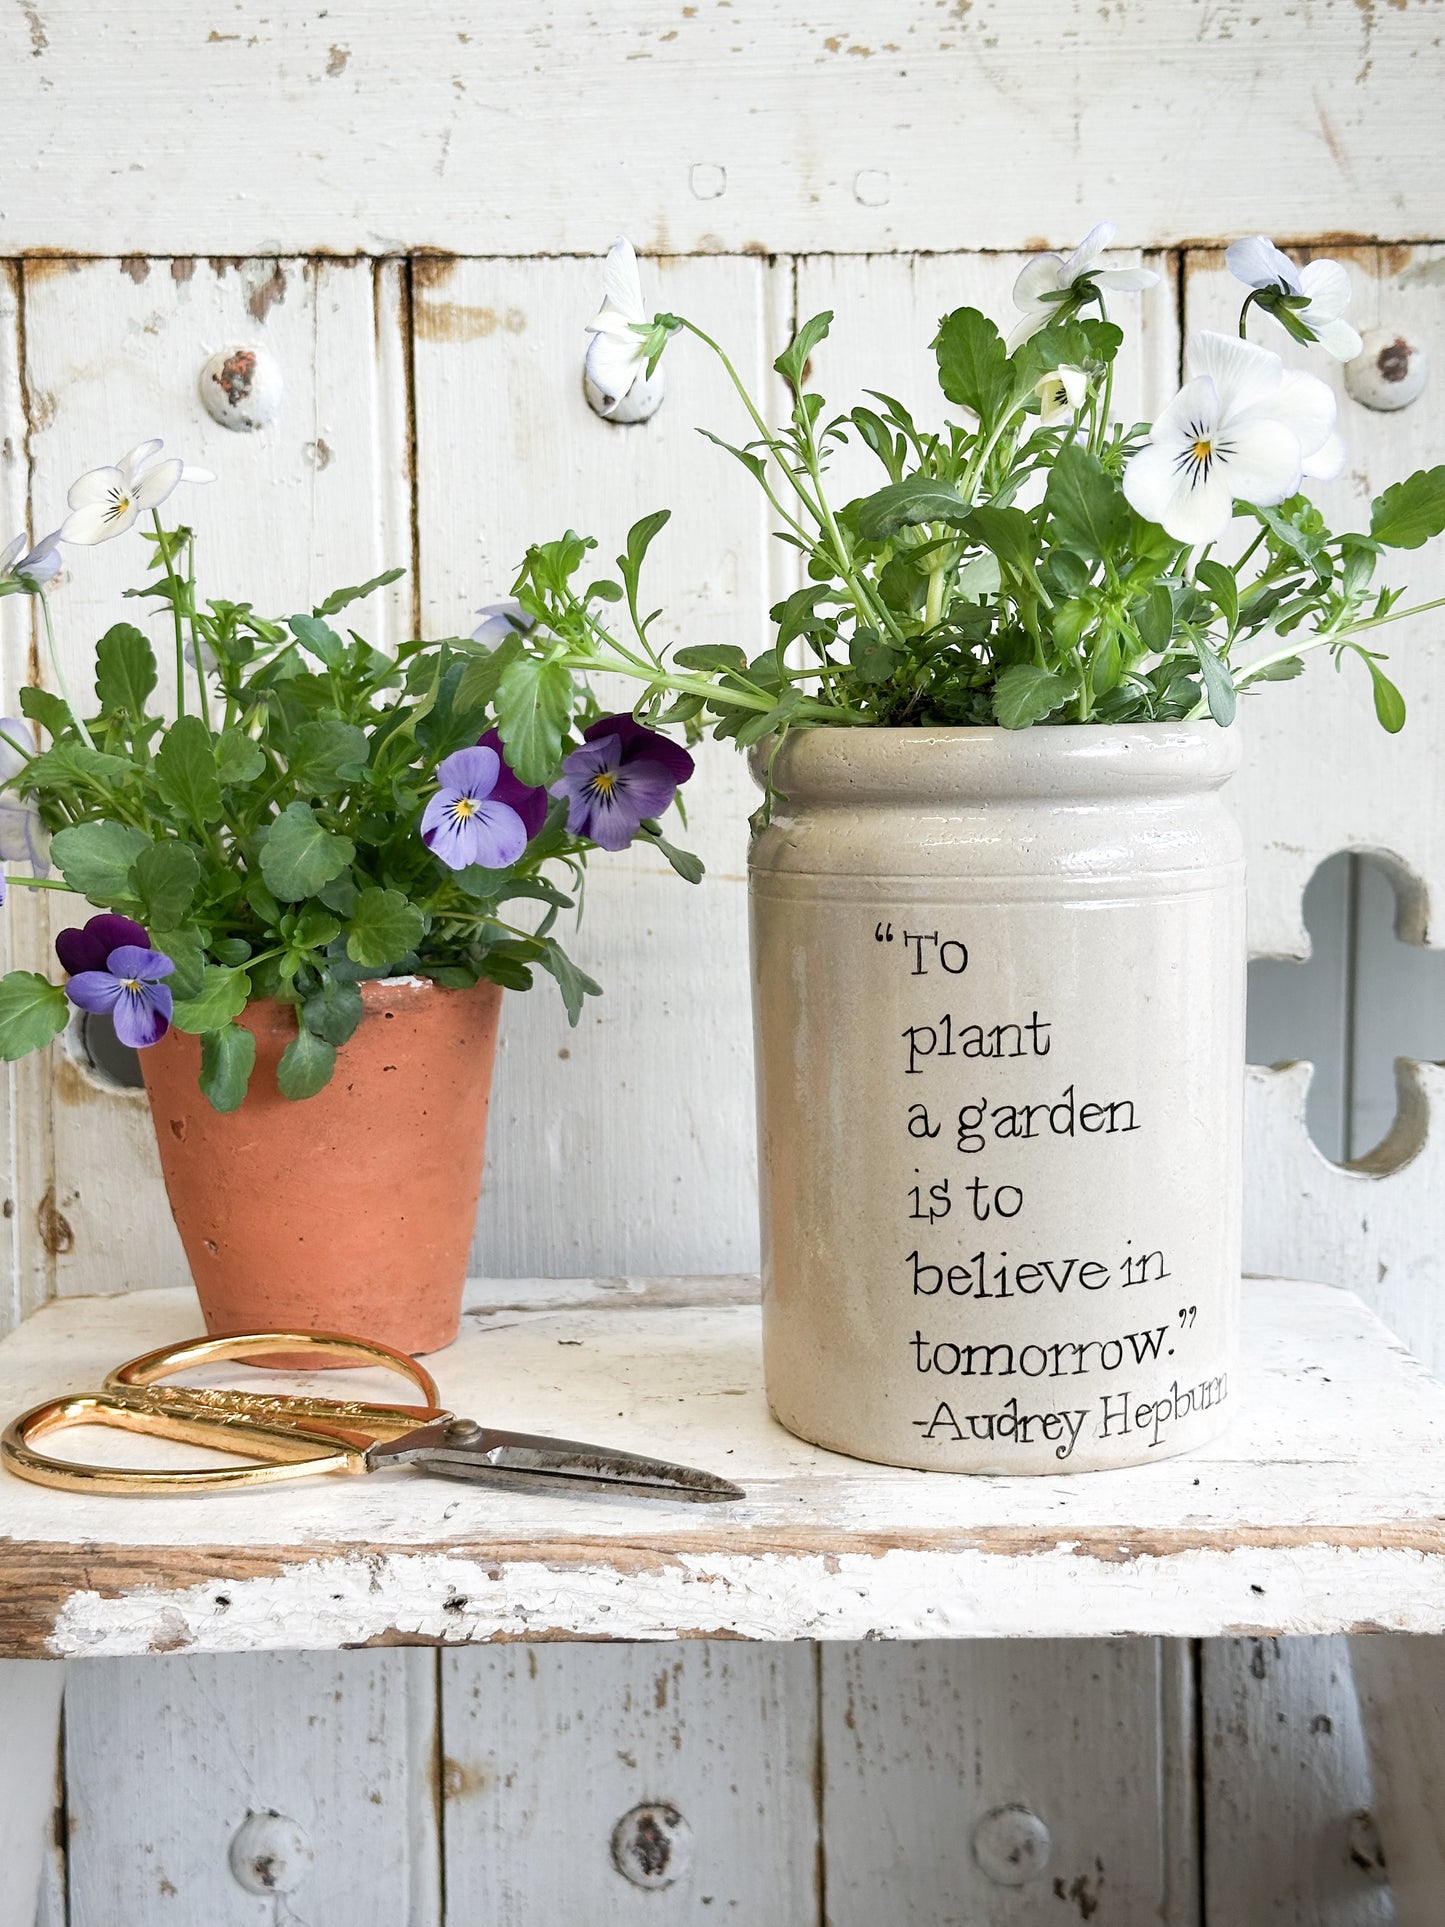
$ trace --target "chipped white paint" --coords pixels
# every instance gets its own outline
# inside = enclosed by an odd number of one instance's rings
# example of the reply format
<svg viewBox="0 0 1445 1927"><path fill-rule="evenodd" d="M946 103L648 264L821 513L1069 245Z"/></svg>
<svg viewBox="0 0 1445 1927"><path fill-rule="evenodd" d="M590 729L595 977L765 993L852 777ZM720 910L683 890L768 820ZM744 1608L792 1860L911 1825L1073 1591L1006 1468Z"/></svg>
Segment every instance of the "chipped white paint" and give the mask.
<svg viewBox="0 0 1445 1927"><path fill-rule="evenodd" d="M35 0L0 14L0 59L15 157L0 218L0 248L391 251L416 246L509 253L602 251L621 230L662 250L1019 248L1037 236L1071 245L1099 211L1113 212L1131 241L1160 242L1251 230L1268 214L1275 232L1441 235L1445 210L1434 144L1438 128L1437 9L1317 0L1290 9L1185 0L984 0L926 7L884 0L854 11L649 0L601 10L580 0L506 11L438 0L400 17L354 0L314 10L194 9L148 0L114 15L98 59L88 0ZM545 138L530 138L531 114L548 108Z"/></svg>
<svg viewBox="0 0 1445 1927"><path fill-rule="evenodd" d="M335 1647L378 1639L452 1641L568 1637L650 1639L723 1633L753 1639L1080 1637L1101 1633L1328 1632L1368 1623L1414 1631L1445 1630L1445 1541L1439 1533L1445 1394L1348 1293L1319 1286L1256 1283L1250 1289L1239 1419L1218 1444L1154 1467L1072 1479L972 1480L861 1465L805 1446L768 1418L758 1378L756 1308L743 1305L469 1312L459 1342L433 1361L444 1401L460 1413L653 1451L725 1472L748 1490L737 1506L680 1508L476 1490L402 1473L229 1494L224 1512L175 1500L70 1495L62 1511L48 1492L8 1477L0 1482L5 1649L62 1655ZM189 1330L195 1315L186 1292L55 1303L0 1346L0 1406L7 1410L98 1378L106 1363ZM101 1433L74 1446L133 1463L144 1444ZM221 1581L211 1576L218 1533L235 1551Z"/></svg>

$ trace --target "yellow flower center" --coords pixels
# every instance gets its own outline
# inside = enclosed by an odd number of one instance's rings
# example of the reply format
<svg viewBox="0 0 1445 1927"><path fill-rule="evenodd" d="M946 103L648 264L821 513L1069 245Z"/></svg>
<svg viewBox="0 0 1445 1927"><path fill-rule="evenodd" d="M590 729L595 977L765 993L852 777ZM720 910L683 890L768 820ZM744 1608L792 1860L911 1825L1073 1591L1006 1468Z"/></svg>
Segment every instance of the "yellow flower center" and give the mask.
<svg viewBox="0 0 1445 1927"><path fill-rule="evenodd" d="M462 820L469 818L476 814L477 806L475 800L469 797L461 796L453 803L453 815L455 819Z"/></svg>
<svg viewBox="0 0 1445 1927"><path fill-rule="evenodd" d="M592 787L597 794L604 796L610 795L616 784L616 773L608 770L603 770L596 773L593 779Z"/></svg>
<svg viewBox="0 0 1445 1927"><path fill-rule="evenodd" d="M1195 462L1204 463L1209 460L1213 452L1213 445L1211 439L1199 437L1192 444L1192 455Z"/></svg>
<svg viewBox="0 0 1445 1927"><path fill-rule="evenodd" d="M111 519L117 519L127 513L131 505L131 498L126 492L118 492L113 495L106 515Z"/></svg>
<svg viewBox="0 0 1445 1927"><path fill-rule="evenodd" d="M141 990L141 982L137 979L122 979L122 987L125 991L137 993Z"/></svg>

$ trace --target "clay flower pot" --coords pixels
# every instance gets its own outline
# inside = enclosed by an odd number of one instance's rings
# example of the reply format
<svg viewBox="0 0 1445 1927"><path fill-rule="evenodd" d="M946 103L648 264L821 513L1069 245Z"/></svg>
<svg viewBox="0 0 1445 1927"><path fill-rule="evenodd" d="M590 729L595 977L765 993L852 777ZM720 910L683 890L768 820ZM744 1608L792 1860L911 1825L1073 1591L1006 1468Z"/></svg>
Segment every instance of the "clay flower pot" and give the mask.
<svg viewBox="0 0 1445 1927"><path fill-rule="evenodd" d="M1236 1410L1245 953L1242 843L1219 792L1238 761L1238 736L1209 723L968 729L819 729L789 737L771 768L779 799L751 854L751 897L762 1191L764 1344L768 1395L777 1418L804 1438L867 1459L955 1472L1059 1474L1153 1462L1212 1438Z"/></svg>
<svg viewBox="0 0 1445 1927"><path fill-rule="evenodd" d="M256 1061L246 1100L231 1114L214 1112L198 1088L199 1039L174 1031L140 1054L167 1191L210 1333L263 1329L329 1330L379 1340L410 1353L434 1352L454 1338L480 1185L501 990L488 982L463 991L402 978L361 985L365 1016L339 1056L332 1082L310 1100L288 1101L276 1090L275 1066L296 1029L292 1010L271 1000L252 1003L239 1020L257 1037Z"/></svg>

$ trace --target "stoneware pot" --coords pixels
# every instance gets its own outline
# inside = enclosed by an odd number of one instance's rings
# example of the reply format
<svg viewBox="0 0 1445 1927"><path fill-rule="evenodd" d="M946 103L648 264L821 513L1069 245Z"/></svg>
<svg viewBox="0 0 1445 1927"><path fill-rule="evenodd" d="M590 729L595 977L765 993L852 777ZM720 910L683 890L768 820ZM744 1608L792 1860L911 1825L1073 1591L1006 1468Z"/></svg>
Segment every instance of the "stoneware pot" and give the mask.
<svg viewBox="0 0 1445 1927"><path fill-rule="evenodd" d="M1057 1474L1146 1463L1188 1450L1221 1431L1236 1407L1245 952L1242 841L1219 792L1239 759L1236 735L1207 723L949 730L817 729L790 737L771 767L777 802L751 853L752 952L762 1192L764 1338L768 1395L776 1417L801 1437L868 1460L956 1472Z"/></svg>
<svg viewBox="0 0 1445 1927"><path fill-rule="evenodd" d="M251 1004L239 1019L257 1038L256 1060L246 1099L233 1114L213 1111L198 1088L199 1039L174 1031L140 1054L167 1191L210 1333L263 1329L329 1330L378 1340L410 1353L433 1352L454 1338L480 1185L501 992L494 984L449 990L415 978L363 983L364 1018L339 1055L331 1082L310 1100L288 1101L276 1090L276 1065L296 1029L293 1011L271 1000Z"/></svg>

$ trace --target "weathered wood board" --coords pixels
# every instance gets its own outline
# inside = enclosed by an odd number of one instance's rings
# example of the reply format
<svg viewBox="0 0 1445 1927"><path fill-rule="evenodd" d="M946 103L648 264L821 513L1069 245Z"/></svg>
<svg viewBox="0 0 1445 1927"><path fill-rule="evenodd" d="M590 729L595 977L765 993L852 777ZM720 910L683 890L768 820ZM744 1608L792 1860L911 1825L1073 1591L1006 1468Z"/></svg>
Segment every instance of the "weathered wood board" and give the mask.
<svg viewBox="0 0 1445 1927"><path fill-rule="evenodd" d="M443 1655L444 1762L442 1772L447 1901L450 1919L535 1927L585 1920L589 1927L667 1927L728 1917L755 1927L793 1927L819 1919L821 1880L815 1654L804 1644L757 1646L699 1640L681 1645L515 1645Z"/></svg>
<svg viewBox="0 0 1445 1927"><path fill-rule="evenodd" d="M397 251L416 248L523 254L601 251L620 228L661 253L825 248L850 252L1071 244L1099 215L1113 213L1130 243L1155 244L1247 231L1268 217L1277 233L1305 237L1336 231L1410 239L1445 234L1445 187L1438 151L1438 5L1319 0L1288 8L1150 0L1100 7L1073 0L878 0L863 10L779 8L772 0L641 0L598 10L580 0L479 14L460 0L437 0L399 16L350 0L305 14L239 1L211 13L175 0L145 0L109 18L99 36L88 0L37 0L0 16L0 48L14 156L0 220L0 251ZM245 129L244 156L217 128Z"/></svg>
<svg viewBox="0 0 1445 1927"><path fill-rule="evenodd" d="M1076 1479L965 1479L865 1465L805 1446L769 1419L759 1382L756 1308L743 1304L622 1307L602 1292L594 1309L472 1311L458 1343L433 1361L444 1401L492 1423L594 1439L715 1469L745 1486L746 1500L718 1508L483 1491L402 1473L235 1492L218 1501L54 1493L7 1476L0 1483L0 1652L65 1657L553 1638L661 1639L714 1634L751 1639L963 1638L1445 1629L1445 1393L1349 1294L1330 1288L1257 1282L1251 1286L1238 1420L1218 1442L1182 1458ZM179 1292L54 1303L0 1345L0 1410L98 1382L109 1364L194 1329L193 1299ZM146 1447L120 1434L72 1435L71 1450L131 1464Z"/></svg>
<svg viewBox="0 0 1445 1927"><path fill-rule="evenodd" d="M178 1658L71 1668L65 1703L70 1927L172 1927L179 1920L215 1927L296 1927L347 1920L399 1927L441 1927L440 1840L434 1786L437 1745L436 1662L429 1652L276 1655L260 1693L255 1668L247 1660Z"/></svg>

